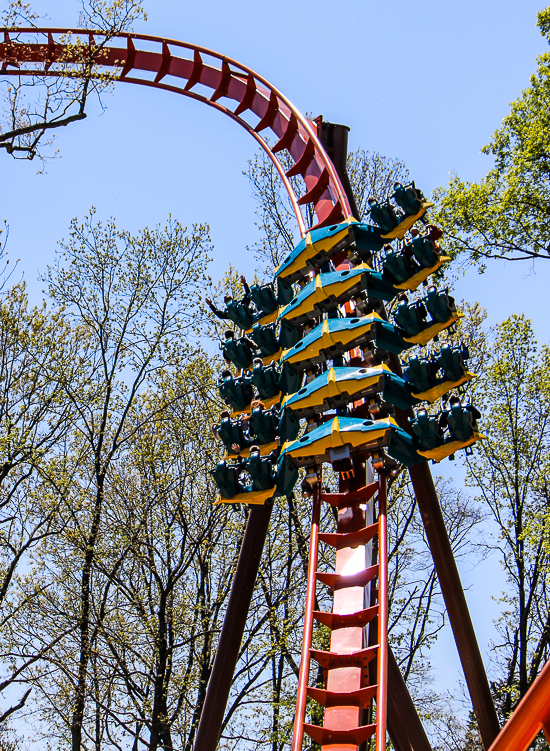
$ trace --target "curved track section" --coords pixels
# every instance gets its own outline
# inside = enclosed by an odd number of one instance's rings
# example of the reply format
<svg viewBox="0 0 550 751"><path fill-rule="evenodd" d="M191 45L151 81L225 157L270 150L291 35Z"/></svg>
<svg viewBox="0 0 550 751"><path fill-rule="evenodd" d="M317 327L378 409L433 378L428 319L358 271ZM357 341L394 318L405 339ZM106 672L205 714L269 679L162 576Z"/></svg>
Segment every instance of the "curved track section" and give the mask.
<svg viewBox="0 0 550 751"><path fill-rule="evenodd" d="M114 70L114 80L153 87L181 94L202 102L226 114L247 130L263 148L273 162L289 195L301 233L305 235L307 231L300 207L311 203L317 219L316 227L337 223L353 216L344 190L332 164L317 136L315 125L308 120L270 83L250 69L232 59L202 47L174 40L139 34L120 34L106 40L104 34L80 29L40 29L19 28L4 32L4 39L0 46L1 75L23 75L58 76L77 75L82 58L82 47L73 46L76 38L94 55L94 64L100 74ZM286 149L295 164L286 172L276 155ZM289 178L301 175L305 185L305 192L298 196ZM263 134L271 132L277 139L273 146L269 144Z"/></svg>

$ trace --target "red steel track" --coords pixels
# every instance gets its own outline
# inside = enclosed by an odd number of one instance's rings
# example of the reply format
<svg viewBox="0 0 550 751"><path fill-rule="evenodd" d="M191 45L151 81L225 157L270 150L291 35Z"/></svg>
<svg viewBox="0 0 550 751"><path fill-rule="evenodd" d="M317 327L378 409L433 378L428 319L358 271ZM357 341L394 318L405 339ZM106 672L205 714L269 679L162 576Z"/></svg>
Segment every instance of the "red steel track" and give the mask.
<svg viewBox="0 0 550 751"><path fill-rule="evenodd" d="M22 28L4 32L4 40L0 45L1 71L3 75L67 76L78 71L81 64L82 48L72 48L67 35L83 40L91 51L101 47L93 59L99 75L105 69L114 70L114 78L119 81L153 87L181 94L207 104L235 120L253 136L272 160L288 192L301 233L305 236L306 228L300 206L312 203L317 219L317 226L339 222L352 216L350 205L333 165L317 137L315 125L300 114L287 98L267 81L249 68L232 59L200 46L155 36L124 33L100 42L103 33L78 29L35 29ZM294 165L286 173L276 154L286 149L292 158ZM289 178L301 175L305 184L305 192L298 196ZM277 137L272 147L260 133L269 131Z"/></svg>

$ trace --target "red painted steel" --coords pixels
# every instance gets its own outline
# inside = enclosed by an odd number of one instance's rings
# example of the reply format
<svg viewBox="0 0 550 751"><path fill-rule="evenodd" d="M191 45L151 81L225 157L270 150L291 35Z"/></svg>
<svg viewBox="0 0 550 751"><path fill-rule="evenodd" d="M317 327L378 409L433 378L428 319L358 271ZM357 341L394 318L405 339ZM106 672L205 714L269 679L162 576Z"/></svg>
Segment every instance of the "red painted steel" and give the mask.
<svg viewBox="0 0 550 751"><path fill-rule="evenodd" d="M320 510L321 505L320 494L321 483L319 482L313 496L312 520L311 529L306 598L301 661L300 665L294 729L294 733L291 747L292 751L301 751L302 747L309 675L310 655L310 649L312 638L314 614L316 573L318 553Z"/></svg>
<svg viewBox="0 0 550 751"><path fill-rule="evenodd" d="M338 507L337 533L318 533L317 525L313 524L310 556L302 658L292 751L301 751L304 731L327 751L354 751L376 733L378 751L384 751L387 672L387 649L380 650L380 644L387 644L387 603L381 607L376 601L379 593L370 584L377 575L387 576L386 554L385 481L364 485L366 467L364 461L356 461L354 478L343 481L345 492L334 494L322 493L315 497ZM335 572L331 574L315 572L319 539L335 547ZM331 613L313 611L316 580L328 584L333 591L333 608ZM330 628L330 651L311 649L312 623L314 619ZM325 708L323 727L304 723L306 703L306 694ZM307 686L307 674L311 658L317 661L324 670L326 689ZM379 541L378 562L373 564L370 541L382 531L384 538ZM372 497L377 490L381 511L377 522L372 522L373 508ZM377 703L376 722L364 723L371 712L375 698ZM379 589L386 598L386 582L379 581ZM377 666L374 679L369 666L375 659ZM320 510L315 508L313 519L318 521Z"/></svg>
<svg viewBox="0 0 550 751"><path fill-rule="evenodd" d="M104 69L114 69L113 80L158 88L178 93L205 103L232 118L248 131L267 153L275 166L288 193L302 236L307 232L299 205L313 203L318 227L353 217L350 204L331 160L326 153L317 135L317 128L299 112L283 94L257 73L234 60L203 47L174 40L147 35L124 33L102 40L106 36L101 32L78 29L41 29L17 28L4 31L4 40L0 45L1 72L5 75L67 76L70 72L79 70L79 50L71 52L70 44L75 38L84 39L84 46L97 52L93 63L98 67L94 78L104 74ZM295 164L286 174L276 154L285 148ZM300 175L305 183L305 194L298 196L288 177ZM273 148L259 133L268 129L278 138ZM197 86L212 90L209 96L192 90ZM238 103L236 107L219 103L220 98ZM150 47L151 43L158 44L159 50L140 49L140 45ZM153 80L137 76L141 73L155 74ZM183 52L192 55L192 59L174 54ZM64 35L73 35L69 41Z"/></svg>
<svg viewBox="0 0 550 751"><path fill-rule="evenodd" d="M489 751L526 751L538 733L543 730L550 743L550 661L548 661L539 675L533 683L491 746Z"/></svg>
<svg viewBox="0 0 550 751"><path fill-rule="evenodd" d="M387 479L382 473L379 477L378 510L378 522L379 574L378 597L379 610L378 621L378 637L379 649L377 667L377 680L376 721L377 725L375 747L376 751L385 751L386 747L388 652L387 636L388 614L388 601L387 584L388 580L387 557Z"/></svg>

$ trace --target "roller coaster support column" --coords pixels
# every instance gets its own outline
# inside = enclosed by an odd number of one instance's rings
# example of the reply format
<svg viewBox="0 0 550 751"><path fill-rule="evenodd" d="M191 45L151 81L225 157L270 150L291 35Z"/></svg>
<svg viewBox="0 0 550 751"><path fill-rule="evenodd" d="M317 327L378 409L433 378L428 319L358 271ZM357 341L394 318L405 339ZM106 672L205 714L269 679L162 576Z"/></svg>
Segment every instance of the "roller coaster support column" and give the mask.
<svg viewBox="0 0 550 751"><path fill-rule="evenodd" d="M207 688L194 746L195 751L216 751L220 737L223 719L238 658L239 651L244 631L270 520L272 505L252 506L249 515L222 629L216 654Z"/></svg>
<svg viewBox="0 0 550 751"><path fill-rule="evenodd" d="M488 750L500 731L500 725L496 714L488 680L458 571L429 466L422 464L413 466L409 470L443 596L484 746ZM347 126L324 123L318 119L317 124L320 138L332 159L336 170L346 193L356 219L360 220L346 171L347 137ZM416 713L404 682L401 687L389 684L389 689L394 701L388 703L388 731L398 751L405 751L398 744L394 723L399 724L399 718L394 716L392 710L400 709L400 702ZM407 413L396 409L396 419L402 427L410 432L408 417L415 417L411 408ZM390 358L391 370L402 376L401 364L397 355ZM395 676L391 663L394 656L390 655L389 673Z"/></svg>
<svg viewBox="0 0 550 751"><path fill-rule="evenodd" d="M465 596L430 470L427 464L418 464L409 469L411 479L445 603L482 739L485 749L489 748L499 733L500 729L488 681Z"/></svg>

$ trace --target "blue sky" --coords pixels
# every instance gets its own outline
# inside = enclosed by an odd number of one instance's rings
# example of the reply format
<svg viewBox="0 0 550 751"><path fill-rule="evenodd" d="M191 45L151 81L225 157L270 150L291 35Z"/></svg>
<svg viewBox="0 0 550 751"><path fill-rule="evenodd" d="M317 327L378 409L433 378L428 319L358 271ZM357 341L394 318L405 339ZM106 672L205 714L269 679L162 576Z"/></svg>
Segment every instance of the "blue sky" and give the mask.
<svg viewBox="0 0 550 751"><path fill-rule="evenodd" d="M469 180L479 179L492 165L480 152L535 69L535 57L548 48L536 27L536 13L543 5L533 0L464 0L460 3L443 0L395 0L390 3L354 0L344 3L298 0L184 3L158 0L148 6L149 22L136 25L136 31L194 42L234 58L257 71L282 91L300 110L351 126L350 149L361 147L404 160L417 184L427 193L446 183L452 170ZM2 171L0 217L10 224L9 254L18 259L34 300L40 300L42 284L36 279L53 259L57 240L66 235L70 219L96 205L99 217L115 216L120 226L131 230L164 222L169 213L183 223L209 222L216 251L211 274L219 277L229 262L251 274L255 261L244 249L257 239L251 190L243 172L256 151L255 142L229 118L188 99L164 92L121 84L105 101L106 112L93 105L87 120L62 130L56 142L62 156L48 165L46 175L37 175L37 163L15 162L1 153ZM457 296L482 302L492 324L517 311L531 316L539 341L549 341L547 314L539 302L548 273L543 261L533 270L527 265L494 263L483 276L472 270L457 284ZM468 595L485 655L492 632L487 594L475 588ZM39 1L34 7L47 10L51 27L75 24L79 5L76 0ZM440 642L435 661L445 665L441 684L451 685L459 671L448 634ZM494 577L498 596L498 567L494 563L463 572L465 583Z"/></svg>

